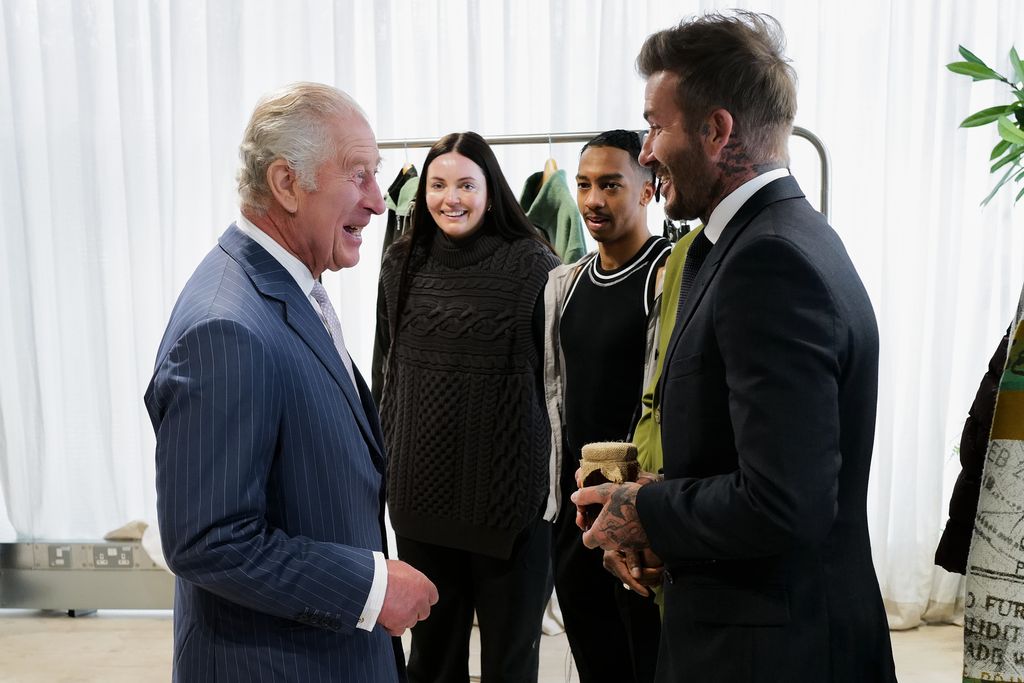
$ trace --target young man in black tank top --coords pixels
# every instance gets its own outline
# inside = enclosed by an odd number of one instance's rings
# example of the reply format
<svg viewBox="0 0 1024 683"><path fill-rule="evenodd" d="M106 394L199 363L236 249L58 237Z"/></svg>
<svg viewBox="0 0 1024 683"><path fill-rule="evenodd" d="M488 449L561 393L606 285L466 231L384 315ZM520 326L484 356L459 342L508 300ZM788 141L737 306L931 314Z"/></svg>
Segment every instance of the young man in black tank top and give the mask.
<svg viewBox="0 0 1024 683"><path fill-rule="evenodd" d="M568 499L576 487L575 474L584 443L629 440L643 389L643 373L648 341L648 318L655 295L659 272L672 247L666 239L652 236L647 228L646 207L654 195L651 172L638 163L641 141L635 132L619 130L603 133L583 146L577 177L577 200L587 228L598 244L598 251L551 273L547 290L548 391L554 454L560 498L553 540L555 585L569 641L581 682L619 681L652 682L660 633L660 614L653 600L629 591L603 567L602 552L584 547L575 520L576 508Z"/></svg>

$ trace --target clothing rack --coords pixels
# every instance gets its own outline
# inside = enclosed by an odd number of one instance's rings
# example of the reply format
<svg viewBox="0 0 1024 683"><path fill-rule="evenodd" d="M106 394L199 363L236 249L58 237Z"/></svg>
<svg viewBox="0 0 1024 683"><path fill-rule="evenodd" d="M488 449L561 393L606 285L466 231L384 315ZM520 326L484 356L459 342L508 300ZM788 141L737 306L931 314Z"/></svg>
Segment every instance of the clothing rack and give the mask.
<svg viewBox="0 0 1024 683"><path fill-rule="evenodd" d="M574 132L570 133L550 133L488 136L484 139L491 145L515 145L569 143L586 142L598 135L598 132ZM831 199L831 162L829 152L821 139L809 130L795 125L791 135L805 139L815 148L818 155L821 168L820 197L820 210L826 219L830 219ZM378 141L378 149L387 149L430 148L437 142L437 138L410 138L406 139L391 139ZM637 131L643 138L647 130Z"/></svg>

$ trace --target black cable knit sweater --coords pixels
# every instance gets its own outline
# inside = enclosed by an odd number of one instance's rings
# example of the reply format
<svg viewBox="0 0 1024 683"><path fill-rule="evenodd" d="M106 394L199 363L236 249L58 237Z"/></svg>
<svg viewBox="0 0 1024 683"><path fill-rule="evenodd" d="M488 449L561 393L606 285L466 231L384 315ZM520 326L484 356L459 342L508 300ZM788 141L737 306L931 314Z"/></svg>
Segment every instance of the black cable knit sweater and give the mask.
<svg viewBox="0 0 1024 683"><path fill-rule="evenodd" d="M396 331L395 310L405 245L400 242L389 250L382 268L378 313L378 337L390 357L381 404L381 416L388 453L388 500L393 526L399 535L419 541L507 559L517 534L539 515L548 489L549 428L543 395L537 381L543 359L531 333L535 305L558 258L536 240L520 239L509 243L499 236L479 232L455 243L438 233L427 255L413 253L409 290Z"/></svg>

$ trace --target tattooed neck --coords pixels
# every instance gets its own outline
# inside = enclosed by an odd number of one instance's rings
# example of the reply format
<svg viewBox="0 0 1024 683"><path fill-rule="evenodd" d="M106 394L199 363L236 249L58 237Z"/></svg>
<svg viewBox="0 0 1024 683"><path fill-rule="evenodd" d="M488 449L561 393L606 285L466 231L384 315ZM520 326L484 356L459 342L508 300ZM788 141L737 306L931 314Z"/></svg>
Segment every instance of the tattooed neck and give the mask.
<svg viewBox="0 0 1024 683"><path fill-rule="evenodd" d="M724 198L746 182L764 173L785 166L782 162L775 160L755 164L750 158L739 136L733 135L722 151L721 157L716 163L720 175L714 189L708 215L718 206ZM705 225L708 218L704 218Z"/></svg>

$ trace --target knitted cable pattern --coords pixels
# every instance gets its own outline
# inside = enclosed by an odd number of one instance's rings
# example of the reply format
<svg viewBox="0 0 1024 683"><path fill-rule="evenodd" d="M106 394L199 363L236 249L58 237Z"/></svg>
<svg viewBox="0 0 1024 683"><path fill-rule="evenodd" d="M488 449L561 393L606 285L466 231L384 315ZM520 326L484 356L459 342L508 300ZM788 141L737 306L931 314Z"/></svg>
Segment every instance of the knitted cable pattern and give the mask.
<svg viewBox="0 0 1024 683"><path fill-rule="evenodd" d="M439 236L423 259L414 254L415 271L411 274L404 309L396 324L395 310L401 266L401 249L390 250L381 274L393 344L381 409L383 429L389 454L389 505L396 532L417 540L497 555L539 512L547 491L549 426L537 379L542 358L532 336L533 313L550 269L559 264L557 258L536 241L525 239L508 242L497 236L482 235L465 245L452 244Z"/></svg>

